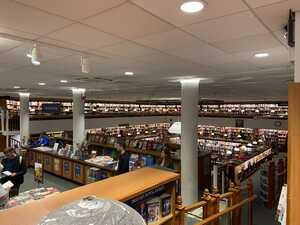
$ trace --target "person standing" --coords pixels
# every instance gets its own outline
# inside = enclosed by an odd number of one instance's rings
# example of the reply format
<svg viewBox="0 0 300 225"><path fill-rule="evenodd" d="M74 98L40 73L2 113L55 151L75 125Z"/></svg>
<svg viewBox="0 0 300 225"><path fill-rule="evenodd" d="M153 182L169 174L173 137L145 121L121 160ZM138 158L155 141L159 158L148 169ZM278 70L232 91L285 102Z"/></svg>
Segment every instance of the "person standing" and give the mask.
<svg viewBox="0 0 300 225"><path fill-rule="evenodd" d="M119 139L115 146L119 154L118 165L118 174L122 174L128 172L129 172L129 165L130 155L126 150L125 141L123 139Z"/></svg>
<svg viewBox="0 0 300 225"><path fill-rule="evenodd" d="M2 161L1 163L3 168L2 171L9 171L11 174L4 181L4 183L8 181L11 181L14 185L11 189L9 195L10 193L10 197L12 197L18 195L21 184L23 184L24 180L24 176L27 171L25 159L21 156L16 153L15 149L11 148L8 148L4 150L5 157Z"/></svg>

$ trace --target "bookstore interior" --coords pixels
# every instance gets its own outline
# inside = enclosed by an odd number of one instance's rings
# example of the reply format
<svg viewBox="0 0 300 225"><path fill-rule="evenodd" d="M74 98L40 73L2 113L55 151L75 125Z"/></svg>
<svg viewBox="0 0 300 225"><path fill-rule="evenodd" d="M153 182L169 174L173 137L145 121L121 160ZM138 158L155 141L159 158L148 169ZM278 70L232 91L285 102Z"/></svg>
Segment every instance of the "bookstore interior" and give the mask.
<svg viewBox="0 0 300 225"><path fill-rule="evenodd" d="M294 0L109 0L78 1L66 0L38 1L30 0L1 0L0 5L0 212L0 225L230 225L300 225L300 176L300 151L300 0Z"/></svg>

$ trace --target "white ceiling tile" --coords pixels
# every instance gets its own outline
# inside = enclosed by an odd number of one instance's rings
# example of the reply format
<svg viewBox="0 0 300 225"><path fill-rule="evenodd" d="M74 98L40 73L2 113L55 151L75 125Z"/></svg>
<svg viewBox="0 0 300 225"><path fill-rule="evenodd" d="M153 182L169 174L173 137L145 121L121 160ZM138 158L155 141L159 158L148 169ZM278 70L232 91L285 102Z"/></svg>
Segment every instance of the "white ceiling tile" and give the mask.
<svg viewBox="0 0 300 225"><path fill-rule="evenodd" d="M27 43L25 44L24 44L5 52L1 54L0 55L0 65L15 66L26 66L31 65L31 64L30 60L26 57L26 53L32 48L32 45Z"/></svg>
<svg viewBox="0 0 300 225"><path fill-rule="evenodd" d="M45 12L22 5L10 0L1 0L0 15L0 26L4 27L34 34L43 35L55 30L63 27L71 23L71 21L64 19L60 17L51 15Z"/></svg>
<svg viewBox="0 0 300 225"><path fill-rule="evenodd" d="M220 41L239 38L252 35L267 33L268 31L258 20L250 11L248 11L241 13L232 15L200 23L198 23L188 26L182 28L191 33L197 35L201 39L206 41L210 43Z"/></svg>
<svg viewBox="0 0 300 225"><path fill-rule="evenodd" d="M289 9L291 8L291 4L287 1L286 1L279 3L268 6L262 7L255 9L255 11L259 17L271 30L275 31L283 29L285 25L286 25L288 21Z"/></svg>
<svg viewBox="0 0 300 225"><path fill-rule="evenodd" d="M132 58L138 57L144 55L155 53L156 51L149 48L144 47L130 42L121 42L123 43L107 47L101 48L98 50L101 52L108 53L116 56L120 56Z"/></svg>
<svg viewBox="0 0 300 225"><path fill-rule="evenodd" d="M289 58L289 51L284 47L279 47L277 48L269 49L265 50L271 55L268 57L259 59L254 57L250 55L248 61L255 65L260 67L261 68L269 67L286 66L290 66L291 64Z"/></svg>
<svg viewBox="0 0 300 225"><path fill-rule="evenodd" d="M170 49L187 47L196 45L203 42L198 39L178 29L173 30L165 32L152 35L139 39L135 40L135 42L154 48L162 50Z"/></svg>
<svg viewBox="0 0 300 225"><path fill-rule="evenodd" d="M186 14L180 11L180 7L183 1L181 0L150 0L152 1L146 0L133 0L133 2L142 7L146 10L158 16L175 25L180 26L191 24L197 22L220 17L238 12L243 11L248 9L246 5L240 0L226 0L226 4L220 4L220 0L208 0L208 4L204 10L196 14Z"/></svg>
<svg viewBox="0 0 300 225"><path fill-rule="evenodd" d="M121 39L89 27L85 25L79 24L72 24L72 25L57 31L48 35L48 37L77 45L87 47L85 48L93 49L114 44L122 41Z"/></svg>
<svg viewBox="0 0 300 225"><path fill-rule="evenodd" d="M58 47L69 49L70 49L70 51L74 50L75 51L84 51L88 48L82 46L76 45L71 43L65 42L58 40L50 38L44 37L43 38L39 38L38 41L39 41L46 44L45 45L53 46Z"/></svg>
<svg viewBox="0 0 300 225"><path fill-rule="evenodd" d="M300 1L298 0L288 0L288 2L290 6L290 8L294 11L299 11L300 9Z"/></svg>
<svg viewBox="0 0 300 225"><path fill-rule="evenodd" d="M252 7L250 8L255 8L267 5L269 5L280 2L284 2L288 0L246 0L246 2Z"/></svg>
<svg viewBox="0 0 300 225"><path fill-rule="evenodd" d="M203 44L203 43L196 46L187 48L179 48L170 50L166 50L166 52L179 57L192 60L192 61L201 63L202 60L208 57L216 57L224 55L225 53L222 51L207 44Z"/></svg>
<svg viewBox="0 0 300 225"><path fill-rule="evenodd" d="M7 36L11 35L14 36L20 37L33 40L37 38L39 36L34 34L33 34L20 31L16 30L3 27L0 27L0 37Z"/></svg>
<svg viewBox="0 0 300 225"><path fill-rule="evenodd" d="M88 18L82 22L106 32L120 36L128 39L137 38L151 34L170 30L174 28L174 27L162 21L156 17L146 12L142 9L136 6L129 3L127 3L108 11L95 16Z"/></svg>
<svg viewBox="0 0 300 225"><path fill-rule="evenodd" d="M70 3L70 0L55 0L47 1L27 0L15 0L27 5L35 7L46 11L55 14L71 19L75 20L84 18L109 9L117 6L121 4L127 0L89 0L88 2L80 0L72 0Z"/></svg>
<svg viewBox="0 0 300 225"><path fill-rule="evenodd" d="M281 47L281 43L277 40L270 34L266 34L262 35L258 35L246 37L239 39L234 39L226 41L217 42L213 43L213 45L222 50L229 53L245 52L258 51L258 52L264 49L268 49L277 47Z"/></svg>
<svg viewBox="0 0 300 225"><path fill-rule="evenodd" d="M22 42L12 40L5 38L0 37L0 53L3 52L8 51L8 50L16 47L23 44Z"/></svg>
<svg viewBox="0 0 300 225"><path fill-rule="evenodd" d="M229 63L223 64L219 64L214 66L215 69L222 73L242 73L254 71L258 70L258 67L256 67L252 64L248 62L244 61L240 61L238 62Z"/></svg>

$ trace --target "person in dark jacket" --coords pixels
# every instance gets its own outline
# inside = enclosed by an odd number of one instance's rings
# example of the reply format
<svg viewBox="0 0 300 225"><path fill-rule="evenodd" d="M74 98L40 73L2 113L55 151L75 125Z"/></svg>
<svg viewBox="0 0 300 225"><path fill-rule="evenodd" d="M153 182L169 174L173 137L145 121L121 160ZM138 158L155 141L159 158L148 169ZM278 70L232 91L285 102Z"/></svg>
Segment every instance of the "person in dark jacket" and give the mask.
<svg viewBox="0 0 300 225"><path fill-rule="evenodd" d="M119 139L115 147L119 153L118 168L118 174L120 174L124 173L129 172L129 165L130 155L127 151L126 153L125 145L125 141L123 139Z"/></svg>
<svg viewBox="0 0 300 225"><path fill-rule="evenodd" d="M6 157L3 159L1 163L3 167L3 171L8 171L12 174L6 178L6 181L10 181L15 185L11 188L10 193L10 198L19 194L19 189L21 185L24 181L24 176L27 170L26 165L25 158L24 160L22 156L19 156L13 148L8 148L6 149L5 149L4 153Z"/></svg>

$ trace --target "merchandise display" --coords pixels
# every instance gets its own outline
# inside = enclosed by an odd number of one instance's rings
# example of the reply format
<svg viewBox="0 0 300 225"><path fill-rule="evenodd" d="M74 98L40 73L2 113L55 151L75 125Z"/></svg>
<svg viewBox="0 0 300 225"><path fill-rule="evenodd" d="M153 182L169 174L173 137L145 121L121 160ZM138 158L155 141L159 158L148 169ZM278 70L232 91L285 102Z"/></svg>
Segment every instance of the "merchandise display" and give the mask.
<svg viewBox="0 0 300 225"><path fill-rule="evenodd" d="M199 107L199 116L206 116L229 117L237 117L248 118L259 117L267 119L272 118L286 119L288 115L288 108L287 103L266 103L262 104L252 103L221 103L217 104L201 104ZM85 103L85 114L88 116L115 116L113 115L121 116L122 114L127 115L179 115L181 111L181 107L180 103L173 104L169 103L151 104L151 102L142 104L127 102L129 103L120 103L114 102L109 103L102 102L90 101ZM60 100L45 101L47 100L36 100L34 101L30 101L30 112L33 118L42 118L43 114L45 116L51 114L58 116L70 115L72 112L72 102L67 100L64 101ZM20 102L17 100L6 100L7 108L13 113L20 111Z"/></svg>
<svg viewBox="0 0 300 225"><path fill-rule="evenodd" d="M0 209L2 209L6 208L8 200L9 200L9 193L1 184L0 186Z"/></svg>
<svg viewBox="0 0 300 225"><path fill-rule="evenodd" d="M54 153L60 156L76 160L82 160L89 165L88 169L95 166L105 172L97 177L110 177L105 173L108 171L116 171L117 165L117 153L115 148L118 138L123 138L125 142L126 151L130 153L129 170L133 170L147 166L151 166L158 165L162 151L170 151L171 163L170 167L180 172L180 137L175 135L168 134L169 123L163 123L161 124L156 124L138 125L93 129L87 131L87 140L78 151L73 152L72 147L67 143L72 143L72 138L69 132L53 133L53 143L60 142L58 150L54 151L49 148L40 147L42 151L46 151ZM217 165L220 171L224 171L224 175L219 175L227 177L226 185L228 188L230 180L239 183L246 179L258 170L260 164L272 154L272 150L270 149L273 145L269 137L277 137L286 140L287 136L287 131L283 130L274 131L276 130L208 126L198 125L198 146L199 156L204 153L210 154L212 165ZM60 164L62 163L66 173L70 173L72 165L67 162L62 162L53 159L54 169L59 170ZM87 184L98 179L90 178L88 172L85 179ZM66 177L70 179L71 175Z"/></svg>
<svg viewBox="0 0 300 225"><path fill-rule="evenodd" d="M271 208L275 207L276 201L279 198L282 187L286 182L287 174L287 155L283 153L280 154L275 156L274 155L273 159L265 163L261 166L260 173L260 197L263 202L270 208Z"/></svg>
<svg viewBox="0 0 300 225"><path fill-rule="evenodd" d="M27 204L33 201L38 200L60 193L60 192L57 188L53 187L49 187L47 188L40 188L32 189L32 190L20 193L19 195L9 199L9 200L7 203L5 208L10 208L22 205Z"/></svg>
<svg viewBox="0 0 300 225"><path fill-rule="evenodd" d="M175 135L168 134L169 123L161 124L135 125L130 126L93 129L87 131L87 142L83 144L81 149L72 154L71 146L67 143L72 143L70 132L54 133L53 138L53 142L61 142L60 146L66 146L56 152L60 156L78 160L82 160L89 165L88 170L94 166L104 171L97 179L93 176L89 176L89 172L86 173L85 183L89 183L98 180L100 177L105 178L114 174L107 175L107 171L117 170L117 153L115 149L115 145L120 137L125 140L126 151L130 153L129 168L130 171L147 166L151 166L158 165L161 155L162 150L168 150L171 154L171 167L180 172L180 137ZM212 165L217 165L220 176L226 176L227 180L219 183L225 184L225 189L221 188L224 192L229 186L229 182L233 181L237 184L243 181L257 171L260 164L272 154L272 150L266 145L266 135L275 135L279 134L286 138L288 132L283 130L276 133L272 130L264 130L245 128L219 127L208 126L198 126L198 146L199 156L204 153L210 154ZM53 160L54 170L59 170L62 163L65 170L71 170L71 164L67 162L61 162L57 160ZM75 165L73 177L79 174L80 168ZM206 182L205 188L209 187L210 182ZM67 178L72 179L71 174Z"/></svg>
<svg viewBox="0 0 300 225"><path fill-rule="evenodd" d="M125 218L130 220L123 224L134 224L139 221L145 223L148 218L148 210L150 213L151 220L158 219L154 224L163 224L170 222L169 224L174 224L176 193L176 183L179 179L179 175L175 173L153 168L143 168L138 170L103 180L92 184L86 185L55 195L50 198L46 198L28 203L12 209L0 211L0 217L1 225L20 225L20 219L11 215L22 214L22 223L27 225L46 224L57 224L61 225L68 224L113 224L117 222L120 224L125 221L124 212L133 213L135 221L131 221L129 216ZM163 208L142 208L138 212L132 208L140 202L150 203L151 199L157 199ZM123 185L129 180L131 181L130 185ZM89 196L97 196L97 198L86 198ZM114 201L124 202L122 204ZM112 215L114 220L110 220ZM105 213L101 210L105 210Z"/></svg>

